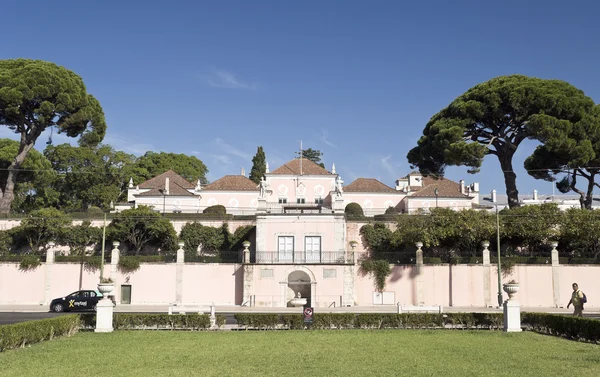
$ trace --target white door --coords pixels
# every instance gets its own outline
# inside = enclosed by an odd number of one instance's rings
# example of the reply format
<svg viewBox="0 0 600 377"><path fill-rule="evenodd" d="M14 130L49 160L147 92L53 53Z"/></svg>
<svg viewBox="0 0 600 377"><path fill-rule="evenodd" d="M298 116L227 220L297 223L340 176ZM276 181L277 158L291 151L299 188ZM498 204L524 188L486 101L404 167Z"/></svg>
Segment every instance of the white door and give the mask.
<svg viewBox="0 0 600 377"><path fill-rule="evenodd" d="M305 237L305 253L306 263L319 263L321 255L321 237L315 236Z"/></svg>
<svg viewBox="0 0 600 377"><path fill-rule="evenodd" d="M294 237L290 236L280 236L278 239L278 259L280 263L286 263L293 262L294 244Z"/></svg>

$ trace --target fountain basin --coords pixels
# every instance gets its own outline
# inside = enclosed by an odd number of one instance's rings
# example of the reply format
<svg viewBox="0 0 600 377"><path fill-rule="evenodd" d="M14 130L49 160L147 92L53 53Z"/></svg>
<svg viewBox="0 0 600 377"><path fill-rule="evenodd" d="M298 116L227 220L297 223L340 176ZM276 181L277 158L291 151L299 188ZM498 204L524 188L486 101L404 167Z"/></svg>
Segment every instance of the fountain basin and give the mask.
<svg viewBox="0 0 600 377"><path fill-rule="evenodd" d="M299 298L297 297L290 300L290 304L295 307L301 307L306 305L307 303L307 298Z"/></svg>

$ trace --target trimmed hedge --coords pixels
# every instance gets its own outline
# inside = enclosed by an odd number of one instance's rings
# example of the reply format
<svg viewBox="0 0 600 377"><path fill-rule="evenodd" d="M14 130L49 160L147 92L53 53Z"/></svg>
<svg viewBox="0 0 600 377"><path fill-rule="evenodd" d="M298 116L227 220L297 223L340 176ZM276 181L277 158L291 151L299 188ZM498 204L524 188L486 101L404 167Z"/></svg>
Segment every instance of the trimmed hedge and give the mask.
<svg viewBox="0 0 600 377"><path fill-rule="evenodd" d="M176 315L160 314L115 313L113 315L113 328L116 330L189 330L194 331L210 329L210 316L206 314L180 314ZM81 314L81 326L87 329L91 329L95 328L96 320L96 315L91 313ZM226 320L225 316L216 314L216 325L222 327Z"/></svg>
<svg viewBox="0 0 600 377"><path fill-rule="evenodd" d="M21 347L62 336L69 336L74 334L80 329L80 319L78 315L64 315L59 317L25 322L14 324L0 326L0 352Z"/></svg>
<svg viewBox="0 0 600 377"><path fill-rule="evenodd" d="M539 333L557 336L575 340L581 340L591 342L600 342L600 321L587 318L559 315L543 313L532 313L526 312L521 315L522 322L528 329Z"/></svg>
<svg viewBox="0 0 600 377"><path fill-rule="evenodd" d="M464 329L499 329L503 327L503 317L501 313L453 313L439 314L419 313L385 314L377 313L356 314L350 313L316 313L313 317L313 323L307 328L314 329L351 329L355 328L366 329L401 329L441 328ZM267 329L283 328L292 329L307 329L302 314L255 314L248 313L244 314L235 314L239 326L244 328Z"/></svg>

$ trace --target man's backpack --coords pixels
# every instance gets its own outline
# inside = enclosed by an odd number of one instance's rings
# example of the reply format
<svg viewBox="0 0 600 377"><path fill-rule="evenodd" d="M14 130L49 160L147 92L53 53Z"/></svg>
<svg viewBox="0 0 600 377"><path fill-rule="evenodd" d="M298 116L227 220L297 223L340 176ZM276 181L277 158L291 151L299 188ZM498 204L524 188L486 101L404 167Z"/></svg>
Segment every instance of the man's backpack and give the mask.
<svg viewBox="0 0 600 377"><path fill-rule="evenodd" d="M582 295L583 297L581 299L581 303L583 304L587 303L587 298L584 292L582 290Z"/></svg>

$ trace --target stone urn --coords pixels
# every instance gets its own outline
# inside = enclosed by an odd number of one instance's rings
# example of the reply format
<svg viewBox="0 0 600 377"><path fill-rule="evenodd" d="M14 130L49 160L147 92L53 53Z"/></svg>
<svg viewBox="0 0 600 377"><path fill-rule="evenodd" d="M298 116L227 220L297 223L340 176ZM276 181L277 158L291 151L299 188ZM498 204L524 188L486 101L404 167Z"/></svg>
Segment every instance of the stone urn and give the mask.
<svg viewBox="0 0 600 377"><path fill-rule="evenodd" d="M290 300L290 304L295 307L302 307L306 305L307 303L307 298L302 298L300 293L298 292L297 296Z"/></svg>
<svg viewBox="0 0 600 377"><path fill-rule="evenodd" d="M113 291L114 287L114 283L110 282L111 283L99 283L98 286L98 291L102 294L104 298L107 298L109 294Z"/></svg>
<svg viewBox="0 0 600 377"><path fill-rule="evenodd" d="M503 290L508 294L509 298L509 300L513 299L514 295L519 291L519 284L513 281L511 281L511 282L503 284Z"/></svg>

